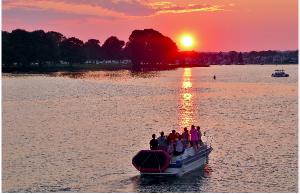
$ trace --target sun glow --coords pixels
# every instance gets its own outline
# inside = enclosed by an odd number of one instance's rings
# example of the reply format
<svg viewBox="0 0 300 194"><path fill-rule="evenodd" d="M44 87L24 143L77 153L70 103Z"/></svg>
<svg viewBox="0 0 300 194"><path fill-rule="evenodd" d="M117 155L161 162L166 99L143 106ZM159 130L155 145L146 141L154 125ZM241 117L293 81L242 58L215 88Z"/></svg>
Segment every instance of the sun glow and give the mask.
<svg viewBox="0 0 300 194"><path fill-rule="evenodd" d="M180 49L183 51L192 50L197 46L196 41L195 35L190 33L182 33L182 34L178 36L177 41L178 39Z"/></svg>
<svg viewBox="0 0 300 194"><path fill-rule="evenodd" d="M191 47L193 44L193 40L191 36L186 36L188 35L184 36L183 36L181 40L181 44L185 47Z"/></svg>

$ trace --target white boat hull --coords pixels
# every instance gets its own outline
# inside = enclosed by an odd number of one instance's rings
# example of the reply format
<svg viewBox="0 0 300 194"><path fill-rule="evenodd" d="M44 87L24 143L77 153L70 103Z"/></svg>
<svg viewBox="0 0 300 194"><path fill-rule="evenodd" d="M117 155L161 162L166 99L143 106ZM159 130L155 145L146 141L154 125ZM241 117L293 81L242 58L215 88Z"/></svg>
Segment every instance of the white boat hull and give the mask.
<svg viewBox="0 0 300 194"><path fill-rule="evenodd" d="M182 155L175 157L173 157L169 167L164 172L154 173L149 173L141 172L141 175L146 175L167 176L181 176L194 170L200 168L206 164L207 164L208 160L208 156L209 154L212 150L212 148L207 146L204 146L200 151L195 153L194 149L193 148L189 148L185 150L185 151Z"/></svg>

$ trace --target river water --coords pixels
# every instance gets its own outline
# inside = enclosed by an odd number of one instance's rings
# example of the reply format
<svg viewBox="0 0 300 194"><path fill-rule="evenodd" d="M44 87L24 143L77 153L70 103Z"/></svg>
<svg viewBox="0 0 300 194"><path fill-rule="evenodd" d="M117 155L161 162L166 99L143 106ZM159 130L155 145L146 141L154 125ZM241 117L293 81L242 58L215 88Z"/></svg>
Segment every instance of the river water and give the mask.
<svg viewBox="0 0 300 194"><path fill-rule="evenodd" d="M128 71L110 71L47 75L2 75L2 192L8 192L298 192L298 87L298 65L283 66L286 71L291 76L287 78L273 78L269 75L278 67L271 65L246 65L244 66L214 66L206 68L188 68L171 71L140 73L132 73ZM206 167L179 178L157 179L142 177L131 164L132 157L141 149L147 149L152 133L158 134L162 130L168 133L173 129L182 131L183 126L200 125L202 130L206 132L213 149ZM216 81L212 78L216 74Z"/></svg>

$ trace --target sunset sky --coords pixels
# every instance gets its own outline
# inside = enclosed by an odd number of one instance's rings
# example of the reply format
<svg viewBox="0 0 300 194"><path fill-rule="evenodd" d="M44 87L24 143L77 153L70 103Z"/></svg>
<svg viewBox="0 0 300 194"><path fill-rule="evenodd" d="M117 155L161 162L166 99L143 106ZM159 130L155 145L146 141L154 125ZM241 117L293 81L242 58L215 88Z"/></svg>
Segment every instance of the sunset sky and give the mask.
<svg viewBox="0 0 300 194"><path fill-rule="evenodd" d="M260 50L291 50L298 49L298 21L297 0L52 0L51 0L2 0L2 30L10 31L17 28L21 28L30 31L38 29L42 29L46 31L57 31L62 33L68 37L74 36L84 41L93 38L98 39L102 44L109 36L114 35L127 42L129 36L134 29L139 29L152 28L159 31L165 35L170 37L177 43L180 49L180 39L183 34L189 34L195 41L192 49L199 51L224 51L235 50L239 51Z"/></svg>

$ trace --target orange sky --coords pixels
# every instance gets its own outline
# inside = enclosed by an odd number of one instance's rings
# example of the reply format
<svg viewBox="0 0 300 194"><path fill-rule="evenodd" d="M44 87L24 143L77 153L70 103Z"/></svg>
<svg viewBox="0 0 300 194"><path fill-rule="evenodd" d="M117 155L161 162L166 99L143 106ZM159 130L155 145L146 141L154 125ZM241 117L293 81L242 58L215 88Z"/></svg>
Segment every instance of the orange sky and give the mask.
<svg viewBox="0 0 300 194"><path fill-rule="evenodd" d="M225 51L234 50L241 51L274 49L275 50L287 50L298 49L298 9L297 0L171 0L71 0L3 0L2 9L3 16L2 21L3 25L2 30L12 31L12 29L21 28L28 30L43 29L47 32L51 30L60 32L68 37L73 36L77 37L85 41L90 38L94 38L98 39L103 43L108 36L115 35L126 42L132 30L136 29L153 28L170 37L179 45L180 43L179 37L184 33L191 34L196 41L192 49L199 51Z"/></svg>

